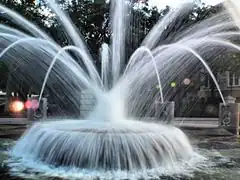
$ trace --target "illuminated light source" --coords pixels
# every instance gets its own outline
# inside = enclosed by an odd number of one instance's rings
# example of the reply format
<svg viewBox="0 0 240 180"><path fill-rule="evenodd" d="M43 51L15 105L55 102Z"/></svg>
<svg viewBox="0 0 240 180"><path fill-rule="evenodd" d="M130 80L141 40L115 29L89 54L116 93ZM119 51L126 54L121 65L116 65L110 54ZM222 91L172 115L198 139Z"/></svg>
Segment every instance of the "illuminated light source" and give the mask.
<svg viewBox="0 0 240 180"><path fill-rule="evenodd" d="M10 111L16 113L21 112L24 108L24 103L20 101L16 100L18 101L15 101L11 102L9 107Z"/></svg>
<svg viewBox="0 0 240 180"><path fill-rule="evenodd" d="M171 82L170 85L172 87L176 87L177 83L176 85L176 82Z"/></svg>
<svg viewBox="0 0 240 180"><path fill-rule="evenodd" d="M30 109L32 105L31 101L29 100L25 102L25 107L26 109Z"/></svg>
<svg viewBox="0 0 240 180"><path fill-rule="evenodd" d="M192 81L188 78L185 78L183 81L183 82L185 85L189 85L191 82Z"/></svg>
<svg viewBox="0 0 240 180"><path fill-rule="evenodd" d="M38 109L39 105L39 104L38 100L34 99L30 100L27 100L25 103L25 108L28 109L34 109L34 110Z"/></svg>

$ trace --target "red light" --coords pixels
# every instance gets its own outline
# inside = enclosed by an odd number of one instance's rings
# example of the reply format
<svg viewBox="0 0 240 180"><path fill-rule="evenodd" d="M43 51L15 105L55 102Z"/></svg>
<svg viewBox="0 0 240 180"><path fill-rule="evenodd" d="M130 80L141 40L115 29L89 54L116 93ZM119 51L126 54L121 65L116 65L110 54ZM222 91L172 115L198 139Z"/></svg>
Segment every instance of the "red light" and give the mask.
<svg viewBox="0 0 240 180"><path fill-rule="evenodd" d="M30 100L29 100L25 102L25 108L28 109L34 109L34 110L38 109L39 105L39 104L38 100L34 99Z"/></svg>
<svg viewBox="0 0 240 180"><path fill-rule="evenodd" d="M15 113L21 112L24 108L24 103L20 101L14 101L10 103L9 107L10 111L14 112Z"/></svg>
<svg viewBox="0 0 240 180"><path fill-rule="evenodd" d="M25 107L26 109L30 109L32 105L31 101L29 100L25 102Z"/></svg>

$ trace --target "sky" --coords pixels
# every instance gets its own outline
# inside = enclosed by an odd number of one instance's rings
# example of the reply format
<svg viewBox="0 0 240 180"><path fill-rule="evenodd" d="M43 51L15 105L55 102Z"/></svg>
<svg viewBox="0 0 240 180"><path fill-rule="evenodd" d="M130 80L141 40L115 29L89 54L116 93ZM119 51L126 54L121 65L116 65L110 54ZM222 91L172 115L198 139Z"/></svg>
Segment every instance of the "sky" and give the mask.
<svg viewBox="0 0 240 180"><path fill-rule="evenodd" d="M192 2L195 0L149 0L149 4L156 6L160 9L164 8L164 6L165 8L167 4L168 5L172 7L174 7L178 5L182 2ZM218 4L219 3L224 1L222 0L201 0L201 2L203 2L207 4L214 5Z"/></svg>

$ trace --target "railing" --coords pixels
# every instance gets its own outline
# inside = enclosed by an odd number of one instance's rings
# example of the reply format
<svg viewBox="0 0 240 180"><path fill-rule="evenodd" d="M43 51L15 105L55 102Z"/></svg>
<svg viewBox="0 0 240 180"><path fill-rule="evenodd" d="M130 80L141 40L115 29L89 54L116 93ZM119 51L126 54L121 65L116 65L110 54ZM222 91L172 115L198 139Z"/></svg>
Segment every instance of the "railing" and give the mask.
<svg viewBox="0 0 240 180"><path fill-rule="evenodd" d="M177 126L181 127L185 127L202 128L218 128L219 126L218 127L219 122L219 118L203 118L187 117L175 117L171 124Z"/></svg>

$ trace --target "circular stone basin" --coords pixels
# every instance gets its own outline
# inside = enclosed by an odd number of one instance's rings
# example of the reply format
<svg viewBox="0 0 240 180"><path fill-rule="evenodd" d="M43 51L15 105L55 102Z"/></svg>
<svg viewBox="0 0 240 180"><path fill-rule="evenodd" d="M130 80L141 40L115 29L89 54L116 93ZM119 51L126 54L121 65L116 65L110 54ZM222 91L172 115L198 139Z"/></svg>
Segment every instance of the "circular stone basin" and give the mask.
<svg viewBox="0 0 240 180"><path fill-rule="evenodd" d="M131 120L127 120L112 122L102 122L83 120L66 120L62 121L58 121L35 123L21 138L12 149L11 154L15 157L25 158L34 160L39 160L45 163L57 166L79 167L79 168L107 170L133 170L150 169L173 164L182 160L188 160L194 153L190 144L187 138L182 131L174 127L153 123L143 122Z"/></svg>

